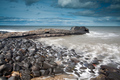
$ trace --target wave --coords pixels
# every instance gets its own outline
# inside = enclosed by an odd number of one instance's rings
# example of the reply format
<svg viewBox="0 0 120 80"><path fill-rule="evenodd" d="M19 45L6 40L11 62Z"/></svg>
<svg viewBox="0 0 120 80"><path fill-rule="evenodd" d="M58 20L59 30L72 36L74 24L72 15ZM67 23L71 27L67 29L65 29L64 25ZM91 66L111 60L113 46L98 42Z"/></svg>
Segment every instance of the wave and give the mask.
<svg viewBox="0 0 120 80"><path fill-rule="evenodd" d="M43 38L38 40L41 41L46 44L49 45L55 45L59 47L67 47L69 49L75 49L77 53L86 57L89 55L91 57L97 57L97 58L105 60L106 63L105 64L109 63L110 61L107 60L112 60L116 62L116 61L120 63L120 46L117 44L112 44L98 43L93 44L91 43L82 43L78 42L78 43L73 42L69 42L68 40L60 38L56 39L58 38L55 39L47 38Z"/></svg>
<svg viewBox="0 0 120 80"><path fill-rule="evenodd" d="M55 45L55 46L63 48L66 47L70 50L73 49L77 52L76 53L83 57L80 58L80 60L84 62L84 61L88 61L86 62L91 63L93 59L93 58L97 58L102 61L97 67L95 70L95 75L98 75L99 66L102 65L110 65L116 68L118 68L120 65L120 46L117 44L113 44L97 43L94 44L90 43L83 43L77 42L79 43L70 42L68 38L67 40L64 38L43 38L41 39L37 39L40 41L48 45ZM86 72L82 74L81 75L80 79L82 79L87 80L91 78L89 77L92 77L91 73L90 75L88 70L87 69ZM79 69L80 67L79 63L76 67L77 68ZM90 60L86 60L87 57Z"/></svg>
<svg viewBox="0 0 120 80"><path fill-rule="evenodd" d="M6 29L0 29L0 31L11 32L27 32L24 30L18 30Z"/></svg>
<svg viewBox="0 0 120 80"><path fill-rule="evenodd" d="M113 37L118 37L120 35L113 33L103 33L92 31L89 33L85 35L88 35L88 37L93 37L105 39Z"/></svg>

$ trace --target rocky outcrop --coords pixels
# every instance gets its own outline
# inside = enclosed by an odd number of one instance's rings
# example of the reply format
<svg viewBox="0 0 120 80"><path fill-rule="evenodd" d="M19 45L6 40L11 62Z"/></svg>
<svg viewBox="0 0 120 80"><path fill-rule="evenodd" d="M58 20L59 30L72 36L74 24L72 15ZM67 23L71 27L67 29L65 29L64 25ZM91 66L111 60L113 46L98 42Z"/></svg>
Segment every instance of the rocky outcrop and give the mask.
<svg viewBox="0 0 120 80"><path fill-rule="evenodd" d="M100 66L99 75L95 78L89 79L92 80L120 80L120 70L116 68L114 68L110 66L106 65L102 65Z"/></svg>
<svg viewBox="0 0 120 80"><path fill-rule="evenodd" d="M35 38L46 37L50 37L63 36L68 35L83 34L87 33L90 31L86 28L84 27L80 27L74 26L76 27L72 27L71 30L57 29L40 29L26 32L17 32L3 33L5 34L1 33L0 35L0 39L7 38L22 38L20 37L29 38Z"/></svg>
<svg viewBox="0 0 120 80"><path fill-rule="evenodd" d="M82 26L84 27L74 26L76 27L72 27L71 30L74 34L82 34L89 33L89 31L86 27Z"/></svg>

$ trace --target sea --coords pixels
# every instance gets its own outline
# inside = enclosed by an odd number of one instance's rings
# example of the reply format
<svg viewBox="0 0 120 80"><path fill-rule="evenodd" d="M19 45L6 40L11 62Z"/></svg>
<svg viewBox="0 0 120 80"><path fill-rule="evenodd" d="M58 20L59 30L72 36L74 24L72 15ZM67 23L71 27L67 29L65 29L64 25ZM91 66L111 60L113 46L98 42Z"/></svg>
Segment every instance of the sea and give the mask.
<svg viewBox="0 0 120 80"><path fill-rule="evenodd" d="M55 45L55 46L63 48L64 47L70 49L74 49L78 55L83 56L84 57L80 60L85 62L86 58L89 58L88 63L90 63L94 58L98 58L98 60L101 60L100 65L99 63L98 67L101 65L108 65L116 68L120 68L120 26L86 26L84 27L88 28L90 33L87 33L83 35L73 35L67 36L55 37L41 38L37 40L41 42L42 42L48 45ZM23 32L32 30L50 28L61 29L65 29L70 30L72 26L0 26L0 31L17 32ZM83 73L85 74L81 74L81 79L86 80L92 76L90 73ZM98 72L98 69L96 69L95 71L96 75L95 73L96 76Z"/></svg>

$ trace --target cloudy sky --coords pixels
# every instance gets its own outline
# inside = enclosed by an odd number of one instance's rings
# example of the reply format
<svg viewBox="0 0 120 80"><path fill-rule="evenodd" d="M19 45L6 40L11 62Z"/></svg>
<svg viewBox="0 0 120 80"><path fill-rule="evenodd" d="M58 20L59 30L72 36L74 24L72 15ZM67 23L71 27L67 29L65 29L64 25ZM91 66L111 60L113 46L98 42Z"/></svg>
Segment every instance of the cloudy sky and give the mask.
<svg viewBox="0 0 120 80"><path fill-rule="evenodd" d="M120 26L120 0L0 0L0 25L41 25L50 26L48 25L55 26L60 26L58 25L67 26L88 26Z"/></svg>

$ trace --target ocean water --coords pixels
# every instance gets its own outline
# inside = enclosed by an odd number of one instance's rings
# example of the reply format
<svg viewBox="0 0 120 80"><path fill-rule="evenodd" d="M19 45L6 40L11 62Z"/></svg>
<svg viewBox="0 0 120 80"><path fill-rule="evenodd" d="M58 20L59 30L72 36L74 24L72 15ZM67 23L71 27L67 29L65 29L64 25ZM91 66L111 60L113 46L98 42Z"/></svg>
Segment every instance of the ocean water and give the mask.
<svg viewBox="0 0 120 80"><path fill-rule="evenodd" d="M75 35L65 36L57 37L41 38L37 40L40 41L48 45L54 45L58 47L65 47L69 49L75 49L76 52L81 56L83 56L83 58L81 58L81 62L86 61L89 63L96 57L97 58L100 60L102 60L95 70L94 69L95 73L94 75L98 76L98 70L100 65L108 65L112 66L116 68L120 68L120 27L118 26L86 26L89 30L91 32L83 35ZM34 26L0 26L0 31L18 32L23 31L21 32L27 31L34 30L42 28L50 28L65 29L69 29L72 27L66 26ZM87 72L82 74L81 75L80 79L85 80L89 80L92 76L93 78L93 74L89 73L89 71L85 71ZM81 66L79 65L75 66L78 68ZM89 58L89 60L84 59L86 58Z"/></svg>
<svg viewBox="0 0 120 80"><path fill-rule="evenodd" d="M94 57L95 58L99 58L97 59L102 60L98 66L97 64L95 71L94 69L95 73L93 77L93 74L89 73L89 71L88 69L85 73L81 74L79 75L81 75L80 80L89 80L89 79L98 75L98 72L100 65L109 65L116 68L120 68L120 27L109 27L99 26L95 27L96 26L92 27L87 27L90 31L91 32L83 35L74 35L68 36L58 37L42 38L37 40L44 42L45 44L58 46L59 47L67 47L69 49L75 49L76 52L81 56L83 56L84 57L80 59L81 62L88 61L86 62L91 63ZM78 70L80 66L81 65L77 65ZM89 60L87 60L84 58L89 58Z"/></svg>

